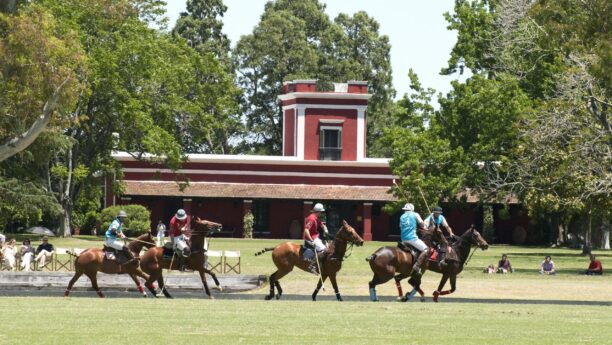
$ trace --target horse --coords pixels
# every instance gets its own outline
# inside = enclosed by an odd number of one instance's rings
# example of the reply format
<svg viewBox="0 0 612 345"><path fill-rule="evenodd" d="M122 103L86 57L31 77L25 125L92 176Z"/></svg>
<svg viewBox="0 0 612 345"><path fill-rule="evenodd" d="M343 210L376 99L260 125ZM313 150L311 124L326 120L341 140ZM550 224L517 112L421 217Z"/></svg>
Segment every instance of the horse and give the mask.
<svg viewBox="0 0 612 345"><path fill-rule="evenodd" d="M320 275L317 286L311 296L312 300L316 302L316 297L323 284L327 277L329 277L335 292L336 297L339 302L343 300L341 296L337 285L336 276L341 267L348 244L362 246L364 241L348 223L343 220L341 228L337 232L333 241L327 249L328 253L327 257L324 261L320 263ZM270 290L270 294L265 296L265 300L271 300L275 295L275 287L278 292L275 299L280 299L283 291L280 285L279 280L292 271L295 266L307 272L310 262L304 259L303 252L301 245L290 242L286 242L271 248L265 248L254 255L258 256L268 251L272 251L272 260L278 269L269 277Z"/></svg>
<svg viewBox="0 0 612 345"><path fill-rule="evenodd" d="M402 249L398 246L386 246L378 249L372 254L366 258L374 275L369 284L370 297L371 301L378 301L375 287L388 281L392 278L394 278L399 294L398 301L403 297L401 281L410 276L419 254L419 252L410 253ZM428 230L419 227L419 237L425 242L428 247L433 248L433 241L447 243L441 231L436 228ZM413 285L417 285L415 288L419 288L416 280Z"/></svg>
<svg viewBox="0 0 612 345"><path fill-rule="evenodd" d="M210 274L220 292L222 289L216 275L210 270L205 267L207 256L204 247L204 240L206 236L215 231L219 231L223 225L194 217L191 221L191 225L192 231L190 241L190 255L185 259L185 263L188 268L199 272L205 292L209 299L213 299L206 281L205 274ZM167 298L172 298L165 286L163 275L163 269L176 270L180 268L179 263L174 256L171 258L163 258L164 247L156 247L148 250L142 257L140 263L141 270L150 275L144 284L157 298L158 295L155 290L154 282L157 281L163 295ZM176 253L172 255L180 255Z"/></svg>
<svg viewBox="0 0 612 345"><path fill-rule="evenodd" d="M414 261L413 256L396 247L382 247L369 257L367 259L374 274L373 280L369 282L371 300L376 301L376 295L375 286L386 282L394 277L396 282L396 286L398 291L398 300L405 301L410 300L413 295L418 291L422 298L424 294L420 287L420 278L416 279L414 277L408 281L413 287L412 291L404 296L402 290L400 281L411 274ZM472 225L469 229L462 234L451 246L451 253L448 253L446 264L441 265L436 261L429 261L429 270L443 274L440 284L434 295L434 301L438 301L438 296L453 293L456 289L456 276L462 271L472 245L476 245L485 251L489 245ZM446 282L450 278L451 282L451 291L441 291ZM424 230L424 236L429 240L432 235L431 231Z"/></svg>
<svg viewBox="0 0 612 345"><path fill-rule="evenodd" d="M116 261L105 259L104 249L98 248L88 248L80 254L70 253L69 254L76 257L75 262L75 273L63 294L67 298L75 282L84 274L90 279L92 287L97 293L100 298L106 297L97 285L97 275L98 271L109 274L127 274L132 278L143 297L148 297L138 278L139 276L145 280L149 278L139 267L138 259L122 265ZM151 248L155 245L152 233L148 232L139 236L134 240L128 244L128 249L138 256L143 247Z"/></svg>

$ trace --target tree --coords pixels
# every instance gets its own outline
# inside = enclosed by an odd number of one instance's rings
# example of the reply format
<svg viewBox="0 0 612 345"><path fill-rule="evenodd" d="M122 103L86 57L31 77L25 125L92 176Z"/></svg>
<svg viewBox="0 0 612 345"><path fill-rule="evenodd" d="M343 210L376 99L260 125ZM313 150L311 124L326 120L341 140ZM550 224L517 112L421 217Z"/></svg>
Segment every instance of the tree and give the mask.
<svg viewBox="0 0 612 345"><path fill-rule="evenodd" d="M378 34L378 23L363 12L356 13L353 17L341 13L333 23L324 12L325 6L316 0L299 1L278 0L267 3L260 22L251 35L243 36L234 51L238 82L244 91L243 115L246 119L250 136L246 138L246 145L253 153L280 154L282 139L282 116L277 97L281 92L283 82L293 79L318 79L320 88L328 90L331 82L354 80L368 80L373 97L368 108L368 136L371 146L377 154L383 152L373 144L382 134L381 125L391 114L392 102L395 92L391 86L390 47L388 37Z"/></svg>
<svg viewBox="0 0 612 345"><path fill-rule="evenodd" d="M0 13L0 67L0 125L0 162L26 149L43 131L51 121L55 126L68 119L64 114L67 107L78 95L80 84L75 73L85 67L84 55L74 32L61 30L52 16L40 6L26 6L18 14L8 15Z"/></svg>
<svg viewBox="0 0 612 345"><path fill-rule="evenodd" d="M399 197L400 201L397 205L390 205L390 210L396 210L404 202L412 202L419 210L428 210L430 206L444 201L455 200L465 181L465 169L463 147L453 147L447 138L438 135L435 113L431 101L434 89L424 89L414 72L410 69L409 76L413 92L404 96L402 100L398 101L393 115L394 125L386 129L383 138L383 143L391 148L392 158L390 165L393 174L400 177L400 183L394 189L394 194Z"/></svg>
<svg viewBox="0 0 612 345"><path fill-rule="evenodd" d="M223 24L221 19L224 15L227 9L222 0L188 0L186 6L187 11L181 13L177 21L173 30L173 34L181 37L187 40L188 44L202 55L211 53L227 67L231 67L231 62L229 58L230 46L230 42L227 36L222 32Z"/></svg>

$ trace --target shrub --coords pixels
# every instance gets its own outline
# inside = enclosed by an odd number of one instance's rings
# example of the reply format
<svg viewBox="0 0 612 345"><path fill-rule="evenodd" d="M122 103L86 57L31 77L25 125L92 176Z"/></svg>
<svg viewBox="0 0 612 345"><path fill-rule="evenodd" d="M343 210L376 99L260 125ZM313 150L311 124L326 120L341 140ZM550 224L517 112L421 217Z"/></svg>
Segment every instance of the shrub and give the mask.
<svg viewBox="0 0 612 345"><path fill-rule="evenodd" d="M243 227L243 237L245 238L249 238L249 239L253 238L253 234L254 218L253 214L251 212L247 212L244 216L243 221L244 226Z"/></svg>
<svg viewBox="0 0 612 345"><path fill-rule="evenodd" d="M140 205L123 205L119 206L112 206L102 210L99 215L99 219L101 226L101 231L105 232L120 210L126 211L128 215L123 226L124 233L128 236L137 236L143 233L150 231L151 227L150 220L150 211L146 208Z"/></svg>

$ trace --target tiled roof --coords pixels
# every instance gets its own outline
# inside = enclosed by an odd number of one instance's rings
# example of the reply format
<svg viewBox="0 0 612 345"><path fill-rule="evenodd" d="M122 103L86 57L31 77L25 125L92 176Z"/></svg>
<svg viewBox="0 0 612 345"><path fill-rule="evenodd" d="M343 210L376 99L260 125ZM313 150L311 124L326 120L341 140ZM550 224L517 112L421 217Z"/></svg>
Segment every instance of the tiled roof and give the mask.
<svg viewBox="0 0 612 345"><path fill-rule="evenodd" d="M194 197L223 198L255 198L278 199L335 200L378 201L394 201L395 197L389 193L389 187L361 187L337 185L301 185L279 184L252 184L230 183L200 182L191 182L182 192L176 182L168 181L124 181L126 187L124 195L129 196L171 196Z"/></svg>

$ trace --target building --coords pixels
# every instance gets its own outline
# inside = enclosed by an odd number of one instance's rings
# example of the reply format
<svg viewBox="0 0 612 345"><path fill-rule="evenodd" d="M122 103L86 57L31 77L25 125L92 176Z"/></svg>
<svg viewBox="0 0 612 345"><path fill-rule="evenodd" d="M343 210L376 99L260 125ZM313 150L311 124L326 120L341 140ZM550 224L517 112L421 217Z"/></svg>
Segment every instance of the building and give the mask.
<svg viewBox="0 0 612 345"><path fill-rule="evenodd" d="M160 219L167 223L178 208L183 208L190 214L224 224L225 235L239 237L242 233L244 215L251 210L255 218L254 233L256 237L285 238L301 237L302 222L314 203L321 202L325 205L328 229L333 232L339 228L342 219L346 220L367 240L388 240L397 227L391 226L391 217L380 210L386 202L394 200L394 196L388 192L393 180L387 159L366 158L366 108L371 95L367 93L367 81L350 81L345 84L336 84L336 92L318 92L315 80L297 80L284 83L284 93L278 97L283 109L283 156L227 155L191 154L180 170L176 172L138 160L125 153L115 153L113 157L123 165L125 192L122 196L112 195L111 180L106 181L105 206L133 203L144 205L152 211L152 225ZM182 190L176 180L181 174L189 179L189 185Z"/></svg>
<svg viewBox="0 0 612 345"><path fill-rule="evenodd" d="M368 101L372 95L367 93L367 83L363 81L350 81L345 84L337 84L334 92L317 92L315 80L296 80L284 83L284 93L278 97L283 109L283 156L189 154L187 161L178 172L137 160L126 153L115 153L114 158L123 165L125 190L122 196L113 196L110 179L106 179L105 207L117 204L141 204L152 211L152 225L161 220L167 224L177 209L183 208L190 214L224 224L223 236L242 237L244 215L251 211L255 217L254 236L262 238L301 238L302 223L314 203L321 202L325 205L328 229L333 233L339 228L342 218L352 225L365 240L396 241L399 237L399 214L389 215L381 210L383 204L396 199L389 191L394 179L389 167L389 159L366 158L366 112ZM445 216L459 235L472 224L482 230L483 211L476 195L466 195L466 203L445 205ZM499 217L502 204L495 204L495 238L497 243L513 243L513 234L518 230L525 232L530 221L515 200L510 210L510 217ZM186 176L190 183L184 188L177 182Z"/></svg>

